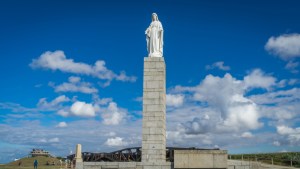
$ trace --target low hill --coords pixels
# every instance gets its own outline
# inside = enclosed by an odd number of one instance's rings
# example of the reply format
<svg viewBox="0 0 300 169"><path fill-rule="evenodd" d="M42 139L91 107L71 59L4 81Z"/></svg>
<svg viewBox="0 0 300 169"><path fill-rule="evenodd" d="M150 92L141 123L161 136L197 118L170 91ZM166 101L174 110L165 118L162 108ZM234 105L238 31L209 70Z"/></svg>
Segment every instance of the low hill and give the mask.
<svg viewBox="0 0 300 169"><path fill-rule="evenodd" d="M56 165L60 165L59 160L59 159L51 157L48 157L41 156L37 157L26 157L10 163L6 164L6 166L19 166L20 161L21 162L21 166L26 167L30 167L28 166L32 167L35 159L38 160L38 165L41 166L47 166L47 161L48 163L48 164L52 165L54 161L55 166Z"/></svg>

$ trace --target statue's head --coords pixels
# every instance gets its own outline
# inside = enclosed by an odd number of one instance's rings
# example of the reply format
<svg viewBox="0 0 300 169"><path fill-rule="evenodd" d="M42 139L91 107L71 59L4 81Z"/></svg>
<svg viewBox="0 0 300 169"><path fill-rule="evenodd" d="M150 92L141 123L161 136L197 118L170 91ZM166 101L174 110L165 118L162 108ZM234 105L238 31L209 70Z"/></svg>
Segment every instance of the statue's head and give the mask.
<svg viewBox="0 0 300 169"><path fill-rule="evenodd" d="M156 13L152 13L152 21L158 21L158 17Z"/></svg>

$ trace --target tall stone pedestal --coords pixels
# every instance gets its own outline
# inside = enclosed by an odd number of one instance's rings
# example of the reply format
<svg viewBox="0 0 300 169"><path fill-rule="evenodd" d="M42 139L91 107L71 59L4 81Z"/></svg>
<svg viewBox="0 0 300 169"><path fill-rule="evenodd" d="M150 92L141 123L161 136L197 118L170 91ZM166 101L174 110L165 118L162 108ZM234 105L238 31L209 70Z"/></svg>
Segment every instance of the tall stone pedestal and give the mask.
<svg viewBox="0 0 300 169"><path fill-rule="evenodd" d="M166 75L166 68L165 63L163 57L145 57L144 60L143 99L143 108L142 143L142 162L156 162L160 163L162 162L166 162L166 81L165 83Z"/></svg>
<svg viewBox="0 0 300 169"><path fill-rule="evenodd" d="M77 144L76 147L75 162L75 167L76 165L75 169L83 169L83 164L82 155L81 144Z"/></svg>

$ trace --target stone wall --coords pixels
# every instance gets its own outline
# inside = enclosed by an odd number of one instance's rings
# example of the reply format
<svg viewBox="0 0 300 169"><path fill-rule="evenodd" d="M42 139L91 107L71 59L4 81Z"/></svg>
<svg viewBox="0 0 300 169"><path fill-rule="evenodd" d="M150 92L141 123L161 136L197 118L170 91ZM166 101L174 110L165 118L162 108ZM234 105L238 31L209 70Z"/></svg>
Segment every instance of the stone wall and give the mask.
<svg viewBox="0 0 300 169"><path fill-rule="evenodd" d="M261 169L262 167L261 168L261 164L260 162L248 161L244 161L232 160L228 160L228 169ZM272 169L271 167L270 169Z"/></svg>
<svg viewBox="0 0 300 169"><path fill-rule="evenodd" d="M164 162L162 163L140 162L83 162L81 166L82 166L82 169L171 169L171 163Z"/></svg>
<svg viewBox="0 0 300 169"><path fill-rule="evenodd" d="M166 69L164 59L163 57L144 57L144 68L143 91L143 111L142 134L142 162L166 162L166 81L165 83L166 75Z"/></svg>
<svg viewBox="0 0 300 169"><path fill-rule="evenodd" d="M198 169L202 168L209 169L218 168L223 169L227 168L227 151L225 150L175 150L174 153L174 168L198 168Z"/></svg>

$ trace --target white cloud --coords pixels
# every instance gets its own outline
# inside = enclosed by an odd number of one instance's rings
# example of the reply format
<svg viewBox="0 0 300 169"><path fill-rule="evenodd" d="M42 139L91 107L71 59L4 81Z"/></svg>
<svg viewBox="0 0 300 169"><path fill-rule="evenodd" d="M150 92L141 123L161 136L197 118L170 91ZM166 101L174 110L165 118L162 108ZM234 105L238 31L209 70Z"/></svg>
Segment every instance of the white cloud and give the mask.
<svg viewBox="0 0 300 169"><path fill-rule="evenodd" d="M209 118L205 118L205 116L200 118L195 118L191 121L189 121L183 124L184 129L186 134L204 134L215 130L215 125Z"/></svg>
<svg viewBox="0 0 300 169"><path fill-rule="evenodd" d="M167 106L171 106L178 107L182 105L184 101L184 97L183 95L179 95L167 94L166 97L166 104Z"/></svg>
<svg viewBox="0 0 300 169"><path fill-rule="evenodd" d="M256 105L253 101L249 99L244 96L245 88L242 81L237 80L227 73L223 78L217 77L210 75L206 76L204 80L196 87L196 91L194 94L194 99L203 102L207 102L210 106L214 107L214 109L220 113L220 117L224 120L224 126L231 127L235 129L241 128L248 129L255 129L260 127L262 125L258 121L259 116Z"/></svg>
<svg viewBox="0 0 300 169"><path fill-rule="evenodd" d="M218 61L220 62L216 62L211 65L206 65L206 69L209 70L217 68L221 70L226 71L230 70L230 67L229 66L225 66L223 61Z"/></svg>
<svg viewBox="0 0 300 169"><path fill-rule="evenodd" d="M86 102L76 101L77 102L73 103L70 109L70 114L72 115L86 117L93 117L97 114L95 114L95 109L92 104L84 103Z"/></svg>
<svg viewBox="0 0 300 169"><path fill-rule="evenodd" d="M106 125L117 125L122 122L125 118L126 117L126 113L122 110L118 108L117 104L114 102L110 102L107 109L102 113L103 123Z"/></svg>
<svg viewBox="0 0 300 169"><path fill-rule="evenodd" d="M241 137L244 138L250 138L254 137L252 133L250 132L246 132L242 133Z"/></svg>
<svg viewBox="0 0 300 169"><path fill-rule="evenodd" d="M295 129L289 128L291 127L283 126L277 126L277 132L281 135L287 135L292 134L296 132Z"/></svg>
<svg viewBox="0 0 300 169"><path fill-rule="evenodd" d="M110 136L111 137L116 136L116 133L111 131L112 132L107 133L106 136Z"/></svg>
<svg viewBox="0 0 300 169"><path fill-rule="evenodd" d="M65 122L59 122L57 126L56 127L62 128L67 127L67 123Z"/></svg>
<svg viewBox="0 0 300 169"><path fill-rule="evenodd" d="M248 88L263 88L268 90L272 88L271 87L276 85L276 78L270 75L266 75L262 70L259 69L255 69L252 71L246 76L244 78L245 87Z"/></svg>
<svg viewBox="0 0 300 169"><path fill-rule="evenodd" d="M50 52L52 51L47 51L40 56L39 58L35 59L34 58L30 64L30 67L34 68L38 68L49 69L54 71L58 70L64 72L78 74L91 76L99 78L99 79L111 81L113 79L121 81L129 81L133 82L136 81L136 77L132 76L127 76L123 70L119 75L110 70L106 68L105 62L101 60L96 61L94 65L90 65L85 63L80 62L76 62L72 59L67 59L63 51L57 50L58 51Z"/></svg>
<svg viewBox="0 0 300 169"><path fill-rule="evenodd" d="M265 46L265 49L272 54L279 56L281 59L285 60L289 60L293 58L300 57L300 34L286 34L276 37L273 36L269 38L269 39Z"/></svg>
<svg viewBox="0 0 300 169"><path fill-rule="evenodd" d="M259 104L287 104L293 102L294 102L300 99L300 89L298 88L291 88L293 89L284 90L280 90L272 92L260 94L250 96L250 98Z"/></svg>
<svg viewBox="0 0 300 169"><path fill-rule="evenodd" d="M55 98L55 99L49 102L48 102L46 98L41 98L38 103L37 106L40 110L46 110L44 111L50 110L48 111L53 110L55 110L61 107L61 103L68 102L70 101L70 99L64 95L62 95Z"/></svg>
<svg viewBox="0 0 300 169"><path fill-rule="evenodd" d="M275 141L274 140L273 145L278 146L280 146L281 145L279 141Z"/></svg>
<svg viewBox="0 0 300 169"><path fill-rule="evenodd" d="M300 72L296 69L299 65L299 62L291 61L290 61L286 64L285 69L289 70L293 73L297 73Z"/></svg>
<svg viewBox="0 0 300 169"><path fill-rule="evenodd" d="M56 143L60 141L59 138L55 137L53 138L48 139L46 138L41 138L36 141L39 143L45 143L43 144L52 143Z"/></svg>
<svg viewBox="0 0 300 169"><path fill-rule="evenodd" d="M57 113L57 114L65 117L69 116L69 112L67 110L61 109L62 110L58 110Z"/></svg>
<svg viewBox="0 0 300 169"><path fill-rule="evenodd" d="M108 138L106 142L105 143L106 145L111 146L126 146L128 143L123 140L123 138L119 137L115 137L113 138Z"/></svg>
<svg viewBox="0 0 300 169"><path fill-rule="evenodd" d="M69 78L69 82L73 83L77 83L81 81L81 78L76 76L70 76Z"/></svg>
<svg viewBox="0 0 300 169"><path fill-rule="evenodd" d="M51 86L53 86L55 88L55 92L79 92L88 94L97 93L98 91L97 89L93 87L91 83L85 82L81 82L81 78L80 77L76 77L73 76L69 77L69 82L66 82L56 86L52 83Z"/></svg>
<svg viewBox="0 0 300 169"><path fill-rule="evenodd" d="M300 127L295 128L291 128L287 126L283 125L279 125L281 126L277 126L277 133L281 135L287 136L287 139L291 145L298 145L299 147L300 143Z"/></svg>
<svg viewBox="0 0 300 169"><path fill-rule="evenodd" d="M290 122L299 115L296 113L300 111L300 89L298 88L291 88L293 89L283 90L277 90L277 91L260 94L258 94L250 96L250 99L254 101L255 103L259 105L260 113L261 111L261 116L274 120L278 123L280 123L285 122L283 121Z"/></svg>
<svg viewBox="0 0 300 169"><path fill-rule="evenodd" d="M48 140L48 142L53 143L55 143L60 142L59 138L55 137L56 138L52 138Z"/></svg>

